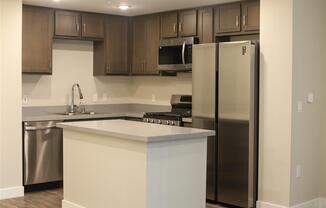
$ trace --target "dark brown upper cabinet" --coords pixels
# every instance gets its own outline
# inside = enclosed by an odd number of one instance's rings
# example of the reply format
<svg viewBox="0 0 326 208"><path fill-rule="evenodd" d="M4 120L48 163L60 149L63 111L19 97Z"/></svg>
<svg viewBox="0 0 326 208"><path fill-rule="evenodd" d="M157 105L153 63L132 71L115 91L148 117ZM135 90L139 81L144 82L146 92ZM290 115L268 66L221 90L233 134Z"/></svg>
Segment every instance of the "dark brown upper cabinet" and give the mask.
<svg viewBox="0 0 326 208"><path fill-rule="evenodd" d="M81 18L80 13L76 12L59 10L55 11L55 35L57 36L70 37L74 38L75 37L80 37L81 35Z"/></svg>
<svg viewBox="0 0 326 208"><path fill-rule="evenodd" d="M100 14L86 13L82 13L69 11L57 10L55 13L55 36L61 38L59 37L66 38L73 38L80 39L80 38L99 39L104 38L104 16Z"/></svg>
<svg viewBox="0 0 326 208"><path fill-rule="evenodd" d="M250 2L246 2L242 3L242 30L245 31L256 31L260 29L260 2L258 1L248 1Z"/></svg>
<svg viewBox="0 0 326 208"><path fill-rule="evenodd" d="M133 21L133 33L132 68L132 74L139 75L158 75L158 49L160 37L160 16L156 14L150 15L135 17Z"/></svg>
<svg viewBox="0 0 326 208"><path fill-rule="evenodd" d="M125 17L113 16L107 16L105 20L105 36L104 41L94 41L94 76L115 75L129 75L128 52L128 27L129 19Z"/></svg>
<svg viewBox="0 0 326 208"><path fill-rule="evenodd" d="M133 29L132 27L133 33L133 38L132 63L132 74L143 74L145 73L146 45L146 26L145 17L141 16L142 17L135 17L133 20Z"/></svg>
<svg viewBox="0 0 326 208"><path fill-rule="evenodd" d="M197 34L197 10L187 10L185 11L180 11L179 14L179 36L185 37L190 36L196 36Z"/></svg>
<svg viewBox="0 0 326 208"><path fill-rule="evenodd" d="M198 35L200 43L210 43L214 42L214 32L213 17L214 15L213 8L203 8L198 10Z"/></svg>
<svg viewBox="0 0 326 208"><path fill-rule="evenodd" d="M104 38L104 16L100 14L84 13L83 13L81 17L82 19L82 37L89 38Z"/></svg>
<svg viewBox="0 0 326 208"><path fill-rule="evenodd" d="M47 74L52 74L52 51L53 29L53 18L54 14L52 9L39 7L27 6L23 5L23 9L22 32L23 33L22 40L22 73Z"/></svg>
<svg viewBox="0 0 326 208"><path fill-rule="evenodd" d="M145 74L152 75L156 75L159 73L158 70L158 52L160 37L160 16L156 14L152 15L147 16L145 21L146 49L145 70Z"/></svg>
<svg viewBox="0 0 326 208"><path fill-rule="evenodd" d="M215 8L215 31L217 34L222 33L240 32L241 30L241 22L240 24L241 18L241 3L236 3L232 4L222 5Z"/></svg>
<svg viewBox="0 0 326 208"><path fill-rule="evenodd" d="M162 38L174 38L178 36L178 30L177 32L178 22L178 12L169 12L161 14L161 34Z"/></svg>
<svg viewBox="0 0 326 208"><path fill-rule="evenodd" d="M161 37L164 38L175 38L179 36L180 37L195 36L197 35L197 10L195 9L193 10L187 10L163 13L161 15Z"/></svg>

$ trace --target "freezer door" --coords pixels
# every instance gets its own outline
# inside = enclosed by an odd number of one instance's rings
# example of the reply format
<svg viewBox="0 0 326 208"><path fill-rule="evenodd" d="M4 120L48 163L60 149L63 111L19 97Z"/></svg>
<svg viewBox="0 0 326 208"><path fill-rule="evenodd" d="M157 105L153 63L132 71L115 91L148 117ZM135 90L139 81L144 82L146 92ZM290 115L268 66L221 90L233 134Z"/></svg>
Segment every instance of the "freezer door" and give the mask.
<svg viewBox="0 0 326 208"><path fill-rule="evenodd" d="M218 146L218 177L217 186L218 191L217 198L219 202L242 207L252 207L253 177L253 163L252 152L254 147L253 138L254 119L255 85L255 72L254 55L255 47L248 41L243 42L223 43L219 43L219 64L218 87Z"/></svg>
<svg viewBox="0 0 326 208"><path fill-rule="evenodd" d="M217 64L218 56L217 58L218 45L214 43L215 44L202 44L193 46L193 65L192 74L193 86L192 105L193 127L196 128L216 130L216 86ZM215 136L208 137L207 148L207 191L206 198L210 201L216 202L217 190L217 141Z"/></svg>
<svg viewBox="0 0 326 208"><path fill-rule="evenodd" d="M192 116L202 118L215 118L216 100L216 84L217 62L217 44L202 44L198 45L193 45L193 61L192 78L193 84L192 93L193 91L192 100Z"/></svg>

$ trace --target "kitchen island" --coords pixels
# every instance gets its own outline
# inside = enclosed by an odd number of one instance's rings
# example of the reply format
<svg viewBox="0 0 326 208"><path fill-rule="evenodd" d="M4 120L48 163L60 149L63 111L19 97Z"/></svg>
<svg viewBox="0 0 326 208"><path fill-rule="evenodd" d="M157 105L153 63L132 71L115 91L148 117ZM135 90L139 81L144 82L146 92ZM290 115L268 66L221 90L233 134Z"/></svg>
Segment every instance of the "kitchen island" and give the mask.
<svg viewBox="0 0 326 208"><path fill-rule="evenodd" d="M63 123L57 125L64 129L64 198L62 208L194 208L206 208L206 173L207 137L214 135L215 131L169 126L122 120L104 120L100 121L91 121Z"/></svg>

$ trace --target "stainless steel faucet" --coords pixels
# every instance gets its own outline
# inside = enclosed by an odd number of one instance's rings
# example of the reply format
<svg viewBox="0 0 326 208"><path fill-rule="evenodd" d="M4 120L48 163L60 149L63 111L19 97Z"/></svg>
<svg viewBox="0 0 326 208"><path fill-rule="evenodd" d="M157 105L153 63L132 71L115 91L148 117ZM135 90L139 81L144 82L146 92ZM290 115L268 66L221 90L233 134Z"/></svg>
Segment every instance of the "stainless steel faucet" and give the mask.
<svg viewBox="0 0 326 208"><path fill-rule="evenodd" d="M78 88L79 96L80 100L83 100L83 95L79 84L78 83L74 83L76 84L73 84L72 89L71 100L71 104L69 109L69 113L73 113L77 112L75 110L76 105L75 104L75 95L74 91L76 86Z"/></svg>

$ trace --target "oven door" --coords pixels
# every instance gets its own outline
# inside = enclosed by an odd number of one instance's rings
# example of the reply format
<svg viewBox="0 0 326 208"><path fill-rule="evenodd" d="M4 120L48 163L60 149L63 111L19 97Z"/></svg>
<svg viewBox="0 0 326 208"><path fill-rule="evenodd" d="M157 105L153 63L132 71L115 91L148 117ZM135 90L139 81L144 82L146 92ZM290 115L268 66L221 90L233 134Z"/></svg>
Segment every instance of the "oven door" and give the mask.
<svg viewBox="0 0 326 208"><path fill-rule="evenodd" d="M158 60L159 64L159 71L171 71L180 72L191 71L192 67L192 47L195 42L195 38L191 37L192 38L184 38L174 39L162 40L160 43L159 52L159 56Z"/></svg>

